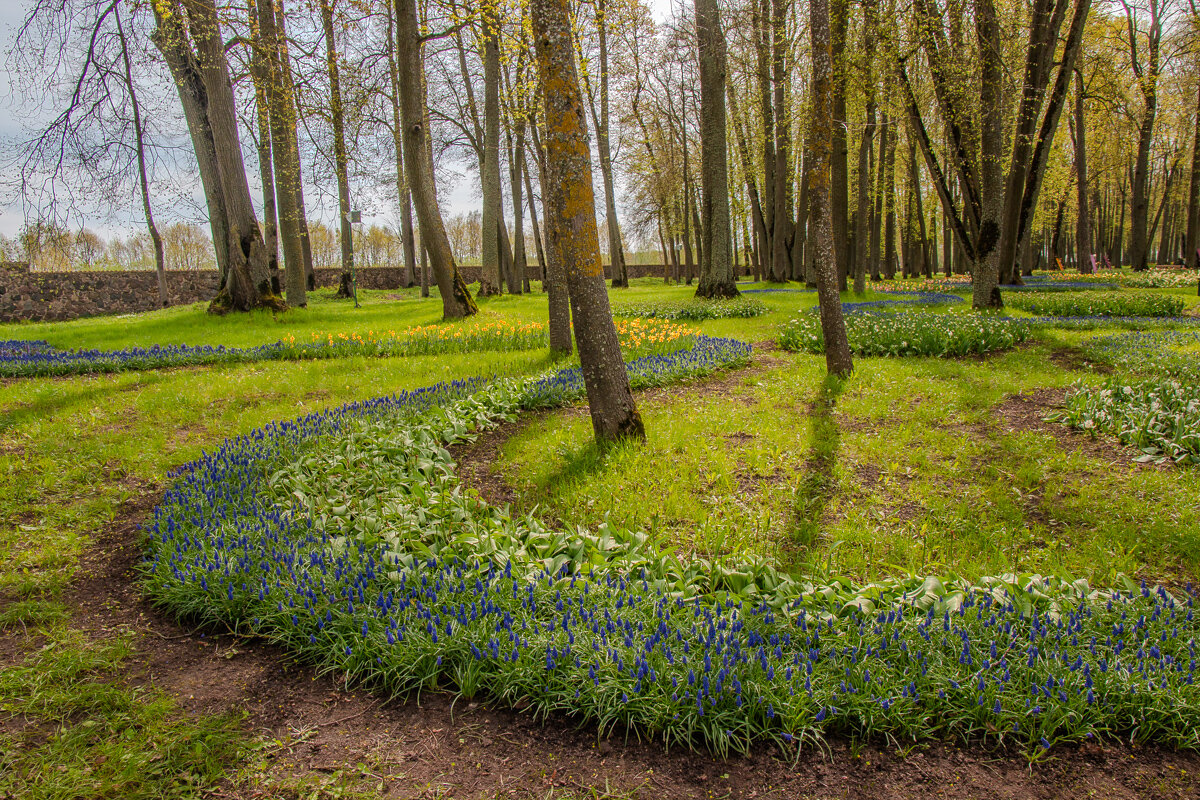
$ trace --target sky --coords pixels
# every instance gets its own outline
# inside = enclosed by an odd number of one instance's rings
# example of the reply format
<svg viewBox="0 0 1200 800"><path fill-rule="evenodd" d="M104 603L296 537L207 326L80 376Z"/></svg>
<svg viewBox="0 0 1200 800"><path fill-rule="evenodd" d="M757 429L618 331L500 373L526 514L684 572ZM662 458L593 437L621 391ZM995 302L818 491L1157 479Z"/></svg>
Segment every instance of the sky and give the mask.
<svg viewBox="0 0 1200 800"><path fill-rule="evenodd" d="M12 142L19 141L30 118L31 110L21 104L21 97L14 84L14 76L8 68L8 54L17 28L33 0L0 0L0 96L0 142L6 152ZM480 200L477 176L472 172L459 167L459 178L451 184L440 186L443 209L448 216L478 209ZM142 219L132 211L109 220L99 211L85 212L86 226L106 237L124 235L141 229ZM0 192L0 234L13 237L25 223L25 211L19 198ZM193 200L182 204L184 210L172 219L170 207L157 213L169 222L182 217L197 221L202 197L198 187L183 187L193 189ZM337 213L330 203L321 204L321 198L309 198L306 193L311 215L330 223ZM680 0L647 0L658 20L667 19L673 4L677 6ZM388 224L392 215L388 209L380 209L379 221ZM180 205L168 203L159 198L156 205Z"/></svg>

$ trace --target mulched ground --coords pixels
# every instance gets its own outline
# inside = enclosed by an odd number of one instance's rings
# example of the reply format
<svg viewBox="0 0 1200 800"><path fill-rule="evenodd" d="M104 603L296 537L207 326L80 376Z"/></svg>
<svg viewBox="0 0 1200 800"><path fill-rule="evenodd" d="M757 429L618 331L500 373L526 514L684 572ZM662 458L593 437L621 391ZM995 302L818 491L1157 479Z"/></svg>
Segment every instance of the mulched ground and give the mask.
<svg viewBox="0 0 1200 800"><path fill-rule="evenodd" d="M341 769L364 776L359 785L388 797L546 797L556 791L567 796L665 798L1161 798L1200 797L1200 754L1110 743L1055 747L1046 761L1031 766L1020 754L1000 752L983 745L830 742L827 749L785 753L770 747L726 760L616 736L598 742L594 728L580 728L564 717L538 721L528 715L434 692L407 699L385 699L349 689L334 675L319 675L270 644L213 631L193 631L153 609L137 590L135 568L141 552L138 528L162 495L144 486L91 545L67 600L74 610L74 624L98 639L132 631L140 654L128 681L153 685L174 696L189 714L245 713L244 728L280 743L269 750L271 779L299 781L284 796L322 797L314 791ZM458 450L465 480L493 501L512 502L512 491L488 470L502 441L516 431L511 426L483 435L474 445ZM274 790L230 781L211 794L225 799L279 796ZM38 645L13 633L0 649L0 659L10 663Z"/></svg>

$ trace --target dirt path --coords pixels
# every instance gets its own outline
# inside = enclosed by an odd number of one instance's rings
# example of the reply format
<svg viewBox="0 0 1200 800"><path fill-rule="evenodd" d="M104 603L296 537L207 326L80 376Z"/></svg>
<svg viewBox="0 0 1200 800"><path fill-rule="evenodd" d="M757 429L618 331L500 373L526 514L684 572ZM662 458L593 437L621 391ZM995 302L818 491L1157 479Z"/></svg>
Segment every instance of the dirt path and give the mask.
<svg viewBox="0 0 1200 800"><path fill-rule="evenodd" d="M541 722L521 713L430 692L417 698L387 700L347 689L336 676L318 674L270 644L213 631L192 631L153 609L137 590L135 569L141 553L138 528L161 496L145 488L123 507L84 555L79 576L66 599L74 611L73 624L98 639L132 631L140 658L128 677L131 682L151 684L174 696L189 714L245 712L245 729L281 743L269 751L268 778L299 781L306 797L330 797L334 794L309 794L340 770L361 776L357 785L386 797L547 797L556 791L566 796L654 798L945 798L1196 798L1200 793L1200 754L1108 744L1055 748L1052 759L1031 768L1020 755L938 742L901 748L834 740L826 751L806 750L798 755L763 746L750 755L725 760L616 737L597 742L594 729L576 727L565 717ZM478 486L472 475L486 473L502 440L516 431L512 425L479 437L464 465L464 479ZM215 798L252 798L278 795L247 784L231 782L216 788ZM745 372L713 380L712 385L733 387ZM5 656L21 657L7 647Z"/></svg>

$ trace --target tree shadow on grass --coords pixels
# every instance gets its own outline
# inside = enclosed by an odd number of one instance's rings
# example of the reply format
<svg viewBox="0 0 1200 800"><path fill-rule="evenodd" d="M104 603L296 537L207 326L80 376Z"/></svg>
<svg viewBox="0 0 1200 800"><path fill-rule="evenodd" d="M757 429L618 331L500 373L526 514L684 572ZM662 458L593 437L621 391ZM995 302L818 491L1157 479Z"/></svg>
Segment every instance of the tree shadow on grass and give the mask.
<svg viewBox="0 0 1200 800"><path fill-rule="evenodd" d="M824 513L836 490L834 475L840 448L840 433L834 414L837 400L846 388L847 380L834 376L826 376L816 395L810 403L812 431L809 450L801 480L795 491L793 538L794 545L804 548L810 548L819 534Z"/></svg>

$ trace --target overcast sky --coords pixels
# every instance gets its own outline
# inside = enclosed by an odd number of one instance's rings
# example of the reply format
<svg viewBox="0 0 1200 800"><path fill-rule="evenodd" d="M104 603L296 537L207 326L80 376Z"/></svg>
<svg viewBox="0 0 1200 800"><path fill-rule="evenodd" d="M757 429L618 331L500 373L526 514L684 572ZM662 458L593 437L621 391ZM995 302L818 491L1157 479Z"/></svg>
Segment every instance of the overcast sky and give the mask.
<svg viewBox="0 0 1200 800"><path fill-rule="evenodd" d="M21 105L20 93L14 91L13 76L9 71L7 55L12 45L16 29L33 0L0 0L0 39L3 43L0 58L0 140L6 147L22 136L24 125L29 121L30 109ZM478 183L475 173L460 171L461 177L452 186L442 186L443 209L449 214L471 211L479 207ZM105 219L101 212L88 210L85 214L88 226L105 236L122 235L141 229L141 218L130 213L123 214L114 219ZM19 199L0 195L0 234L13 237L25 222L25 214ZM311 216L329 220L336 216L336 208L331 211L323 208L319 198L307 198ZM666 19L672 5L679 5L680 0L648 0L658 20ZM174 217L198 217L201 198L199 187L194 188L195 201L190 209L186 208ZM163 216L165 222L173 221L170 208L156 210L156 216ZM380 222L388 223L391 215L384 213ZM155 201L158 206L171 205L160 198Z"/></svg>

